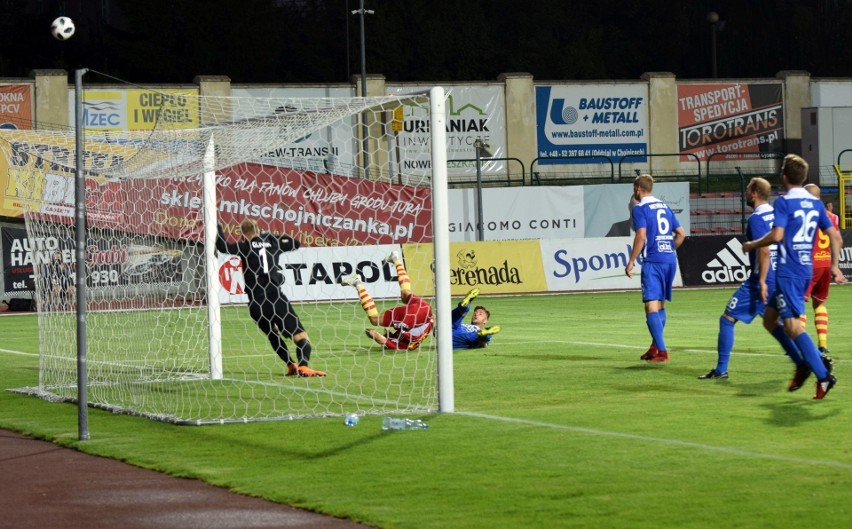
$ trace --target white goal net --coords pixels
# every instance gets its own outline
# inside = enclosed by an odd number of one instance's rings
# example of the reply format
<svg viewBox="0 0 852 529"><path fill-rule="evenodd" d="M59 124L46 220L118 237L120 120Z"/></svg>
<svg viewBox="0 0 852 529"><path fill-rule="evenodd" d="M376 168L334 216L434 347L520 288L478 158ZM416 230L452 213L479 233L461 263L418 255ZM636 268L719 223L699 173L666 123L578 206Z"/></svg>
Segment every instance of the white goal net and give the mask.
<svg viewBox="0 0 852 529"><path fill-rule="evenodd" d="M198 97L162 95L157 125L150 131L85 131L78 151L74 131L0 131L0 156L6 160L11 180L28 198L23 204L39 313L39 385L15 390L57 401L77 401L80 378L78 330L83 329L87 402L91 406L181 424L211 424L360 414L425 413L439 411L439 380L438 341L434 334L398 351L381 345L365 332L371 328L384 337L386 330L368 320L371 299L380 318L385 311L401 305L400 291L410 288L437 311L434 266L437 249L433 218L436 200L446 200L445 153L434 154L432 133L443 131L443 90L429 94L362 98L263 98ZM253 219L261 231L296 242L296 250L282 253L271 266L310 340L308 351L281 332L288 352L275 351L266 330L250 316L244 270L238 256L213 251L217 224L228 244L240 241L240 224ZM75 196L77 153L81 151L85 186L85 280L77 283ZM399 117L419 123L422 141L399 143ZM320 377L288 376L287 359L328 375ZM175 113L178 106L197 115L197 126L188 129ZM341 277L360 275L360 288L341 284ZM385 261L395 251L400 262Z"/></svg>

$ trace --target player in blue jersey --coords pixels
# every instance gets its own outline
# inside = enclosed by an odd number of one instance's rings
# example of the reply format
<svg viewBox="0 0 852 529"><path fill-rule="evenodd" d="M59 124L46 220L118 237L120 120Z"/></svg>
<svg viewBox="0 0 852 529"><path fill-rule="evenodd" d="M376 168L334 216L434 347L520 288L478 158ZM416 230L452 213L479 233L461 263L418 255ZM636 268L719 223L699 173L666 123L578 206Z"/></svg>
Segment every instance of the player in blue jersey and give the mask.
<svg viewBox="0 0 852 529"><path fill-rule="evenodd" d="M773 262L777 249L775 244L750 251L749 257L752 268L750 275L730 298L723 313L720 317L717 344L717 363L714 369L697 378L702 379L727 379L729 361L734 341L734 326L739 321L749 325L757 315L763 315L769 293L775 290L775 276ZM746 240L756 240L770 232L773 226L774 212L773 208L768 202L771 192L771 185L766 179L758 177L751 179L745 191L746 203L754 210L747 221Z"/></svg>
<svg viewBox="0 0 852 529"><path fill-rule="evenodd" d="M479 289L473 288L452 311L452 349L469 349L487 347L493 335L502 331L499 325L483 328L487 323L491 313L483 306L477 306L473 308L473 314L470 324L464 324L463 319L470 310L470 302L479 295Z"/></svg>
<svg viewBox="0 0 852 529"><path fill-rule="evenodd" d="M781 344L796 366L795 374L788 387L788 391L794 391L800 388L812 371L817 378L815 400L823 399L836 383L836 379L825 366L814 342L804 330L800 317L805 311L805 292L812 279L812 251L817 227L830 237L832 276L837 283L847 282L839 267L839 249L842 244L841 236L828 216L822 203L803 188L808 176L808 163L798 155L790 154L784 158L781 171L781 180L787 192L774 202L775 218L772 230L760 239L746 242L743 246L745 252L779 243L776 264L776 286L768 301L764 316L764 326Z"/></svg>
<svg viewBox="0 0 852 529"><path fill-rule="evenodd" d="M677 267L676 249L681 245L685 238L685 233L674 213L665 203L651 195L654 181L651 175L643 174L634 179L634 198L639 202L632 208L632 222L635 233L632 251L625 269L626 276L632 277L634 266L641 253L641 286L646 317L646 322L652 338L652 346L640 358L649 362L667 362L669 358L663 335L666 322L665 302L672 300L672 289Z"/></svg>

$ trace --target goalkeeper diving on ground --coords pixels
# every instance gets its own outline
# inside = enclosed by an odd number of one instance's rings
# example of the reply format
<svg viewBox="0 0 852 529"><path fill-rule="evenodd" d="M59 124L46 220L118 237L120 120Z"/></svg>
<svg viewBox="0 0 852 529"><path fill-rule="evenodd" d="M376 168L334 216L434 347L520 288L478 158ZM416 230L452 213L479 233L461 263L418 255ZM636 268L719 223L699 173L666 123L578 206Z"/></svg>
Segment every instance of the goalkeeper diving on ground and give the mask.
<svg viewBox="0 0 852 529"><path fill-rule="evenodd" d="M434 319L432 308L428 302L412 292L410 279L398 251L393 251L384 261L395 265L400 291L400 299L404 304L385 311L380 315L373 299L367 290L360 275L355 273L342 277L340 283L347 286L354 286L358 293L361 305L372 325L386 327L387 331L383 334L373 328L366 329L365 334L383 347L392 350L416 350L428 336L434 325ZM491 313L483 306L476 306L470 324L464 324L463 319L470 310L470 302L478 296L479 290L473 288L452 312L453 349L467 349L487 346L492 336L501 330L500 326L484 327Z"/></svg>

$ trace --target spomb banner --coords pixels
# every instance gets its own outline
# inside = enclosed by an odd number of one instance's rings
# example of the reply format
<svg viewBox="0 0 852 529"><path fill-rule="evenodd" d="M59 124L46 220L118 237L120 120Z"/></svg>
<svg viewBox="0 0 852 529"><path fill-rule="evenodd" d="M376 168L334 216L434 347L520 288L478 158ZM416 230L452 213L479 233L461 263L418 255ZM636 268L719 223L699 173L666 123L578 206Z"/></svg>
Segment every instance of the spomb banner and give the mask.
<svg viewBox="0 0 852 529"><path fill-rule="evenodd" d="M703 161L714 155L716 159L724 159L723 154L776 152L781 150L784 138L783 85L779 82L766 84L721 83L715 84L678 84L678 107L679 151L682 155L691 154ZM681 156L682 161L694 160L693 156Z"/></svg>

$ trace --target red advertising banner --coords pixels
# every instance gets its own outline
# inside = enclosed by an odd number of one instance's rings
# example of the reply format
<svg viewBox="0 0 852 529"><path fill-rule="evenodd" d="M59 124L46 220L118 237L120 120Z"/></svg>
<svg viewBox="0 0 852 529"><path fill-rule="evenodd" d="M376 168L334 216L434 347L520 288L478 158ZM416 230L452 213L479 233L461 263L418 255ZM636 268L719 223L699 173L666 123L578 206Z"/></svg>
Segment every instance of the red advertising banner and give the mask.
<svg viewBox="0 0 852 529"><path fill-rule="evenodd" d="M346 246L430 242L432 237L431 215L432 211L430 188L390 184L355 178L319 174L257 164L242 164L216 173L219 220L228 238L237 238L240 223L247 218L255 219L263 231L286 233L299 240L303 246ZM156 237L196 240L201 238L203 208L201 175L186 179L128 180L99 182L94 179L87 180L87 218L90 228L103 228ZM53 222L70 223L73 218L73 206L66 200L60 203L43 201L40 216Z"/></svg>
<svg viewBox="0 0 852 529"><path fill-rule="evenodd" d="M389 184L362 179L313 173L256 164L243 164L217 172L217 186L219 218L225 232L235 238L241 221L247 218L255 219L263 230L278 233L286 233L299 240L303 245L316 247L391 244L406 242L429 242L432 237L431 217L432 209L430 188ZM201 214L201 188L199 179L177 181L163 188L156 207L141 218L137 218L138 222L162 227L164 236L187 238L199 237L194 231Z"/></svg>
<svg viewBox="0 0 852 529"><path fill-rule="evenodd" d="M0 128L7 129L32 129L32 109L31 86L27 84L21 84L17 85L0 85Z"/></svg>
<svg viewBox="0 0 852 529"><path fill-rule="evenodd" d="M733 159L741 158L736 154L779 152L782 148L784 138L783 87L780 82L759 84L731 83L705 84L677 84L678 106L679 151L682 155L691 153L703 162L712 156L716 159L725 159L727 154ZM681 156L682 161L694 160L693 156Z"/></svg>

